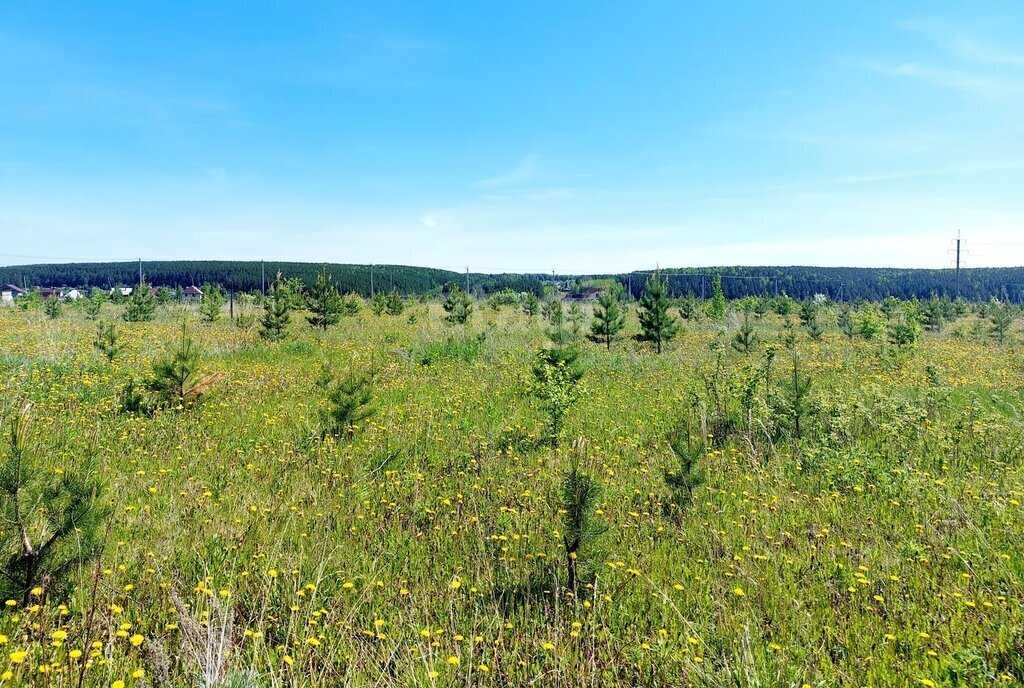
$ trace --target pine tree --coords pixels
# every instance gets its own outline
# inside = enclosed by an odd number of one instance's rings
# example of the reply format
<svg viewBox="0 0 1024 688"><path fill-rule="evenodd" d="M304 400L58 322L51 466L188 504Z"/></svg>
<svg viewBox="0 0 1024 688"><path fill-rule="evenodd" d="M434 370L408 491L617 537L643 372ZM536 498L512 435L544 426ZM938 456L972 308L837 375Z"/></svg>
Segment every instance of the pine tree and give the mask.
<svg viewBox="0 0 1024 688"><path fill-rule="evenodd" d="M817 313L815 313L806 325L805 329L812 340L816 342L820 341L824 334L825 330L820 324L817 317Z"/></svg>
<svg viewBox="0 0 1024 688"><path fill-rule="evenodd" d="M112 362L121 350L121 347L118 342L118 334L116 329L116 325L112 322L106 323L102 322L98 324L96 335L93 342L94 348L108 358L108 362Z"/></svg>
<svg viewBox="0 0 1024 688"><path fill-rule="evenodd" d="M522 312L529 317L534 317L538 314L540 306L539 300L536 295L531 292L526 294L525 294L522 300Z"/></svg>
<svg viewBox="0 0 1024 688"><path fill-rule="evenodd" d="M363 304L363 299L355 293L349 293L342 297L341 308L341 314L344 316L353 316L358 314L362 308Z"/></svg>
<svg viewBox="0 0 1024 688"><path fill-rule="evenodd" d="M370 417L375 411L372 405L372 375L361 375L350 374L332 386L329 374L321 382L321 386L329 387L327 407L321 411L321 437L352 437L356 429L358 423Z"/></svg>
<svg viewBox="0 0 1024 688"><path fill-rule="evenodd" d="M678 462L673 470L665 471L662 477L671 494L664 510L666 514L678 523L683 513L693 500L693 493L706 479L699 465L700 460L704 458L707 447L704 441L695 441L688 431L676 432L669 440L669 445Z"/></svg>
<svg viewBox="0 0 1024 688"><path fill-rule="evenodd" d="M156 310L156 300L150 293L150 286L143 281L134 287L128 299L127 307L122 316L123 320L127 322L140 322L151 321L155 318Z"/></svg>
<svg viewBox="0 0 1024 688"><path fill-rule="evenodd" d="M51 319L57 319L61 313L61 306L59 300L55 297L50 297L44 301L44 313Z"/></svg>
<svg viewBox="0 0 1024 688"><path fill-rule="evenodd" d="M712 297L708 303L706 309L707 315L713 319L722 319L725 315L727 305L722 286L722 280L721 275L715 275L712 282Z"/></svg>
<svg viewBox="0 0 1024 688"><path fill-rule="evenodd" d="M169 344L163 356L154 361L152 366L153 376L147 383L148 390L156 394L158 406L172 407L185 404L195 396L192 392L197 383L201 361L201 352L199 347L188 334L186 323L182 321L180 338L175 342Z"/></svg>
<svg viewBox="0 0 1024 688"><path fill-rule="evenodd" d="M800 304L799 313L801 324L805 326L809 325L816 317L818 310L818 305L813 299L806 299Z"/></svg>
<svg viewBox="0 0 1024 688"><path fill-rule="evenodd" d="M370 298L370 310L377 316L381 316L387 311L387 297L384 292L378 291Z"/></svg>
<svg viewBox="0 0 1024 688"><path fill-rule="evenodd" d="M847 304L840 311L838 317L838 323L840 331L849 339L852 340L857 333L856 326L851 309Z"/></svg>
<svg viewBox="0 0 1024 688"><path fill-rule="evenodd" d="M325 331L331 326L337 324L340 320L344 306L343 299L332 281L332 276L323 268L318 274L315 282L307 297L306 306L310 313L306 320L313 327Z"/></svg>
<svg viewBox="0 0 1024 688"><path fill-rule="evenodd" d="M579 304L574 302L570 306L568 310L567 319L569 326L570 334L572 341L576 341L580 338L585 316L583 311Z"/></svg>
<svg viewBox="0 0 1024 688"><path fill-rule="evenodd" d="M385 305L386 311L389 315L399 315L405 310L405 302L397 290L393 290L387 294Z"/></svg>
<svg viewBox="0 0 1024 688"><path fill-rule="evenodd" d="M546 348L538 352L537 359L533 368L534 381L531 390L532 395L538 399L549 415L548 437L552 447L557 447L565 414L581 397L580 382L584 373L583 369L578 363L579 351L573 347Z"/></svg>
<svg viewBox="0 0 1024 688"><path fill-rule="evenodd" d="M1013 319L1013 313L1009 304L1005 304L993 303L991 310L991 332L996 337L999 342L1003 342L1012 325Z"/></svg>
<svg viewBox="0 0 1024 688"><path fill-rule="evenodd" d="M594 318L591 324L591 330L593 338L606 344L606 349L610 350L612 342L625 326L626 319L617 299L609 293L603 293L598 300L598 305L594 311Z"/></svg>
<svg viewBox="0 0 1024 688"><path fill-rule="evenodd" d="M216 322L220 317L222 308L226 301L223 291L218 285L208 284L204 284L201 290L203 292L202 299L199 310L203 321L209 323Z"/></svg>
<svg viewBox="0 0 1024 688"><path fill-rule="evenodd" d="M84 308L87 319L91 320L95 320L99 317L103 303L106 299L102 291L94 289L92 294L89 298L85 300Z"/></svg>
<svg viewBox="0 0 1024 688"><path fill-rule="evenodd" d="M30 404L26 404L16 416L8 422L4 455L0 464L0 514L9 528L4 528L3 543L8 558L0 566L0 593L6 598L20 599L26 605L38 586L47 594L60 595L67 583L68 577L80 567L97 557L102 547L101 528L110 511L102 503L104 488L97 475L94 452L90 450L80 462L72 463L63 458L57 464L44 462L30 445Z"/></svg>
<svg viewBox="0 0 1024 688"><path fill-rule="evenodd" d="M566 556L567 578L567 587L575 596L578 587L580 563L586 563L587 549L607 531L607 527L596 519L594 515L596 504L601 492L600 483L581 469L579 456L575 456L569 470L564 474L560 490L560 510L563 515L563 545Z"/></svg>
<svg viewBox="0 0 1024 688"><path fill-rule="evenodd" d="M562 345L567 343L568 338L564 328L565 318L565 313L563 303L557 293L543 303L542 313L549 325L545 332L550 340L556 345Z"/></svg>
<svg viewBox="0 0 1024 688"><path fill-rule="evenodd" d="M260 336L269 341L281 341L287 336L286 326L290 323L291 297L280 272L277 272L269 293L265 300L264 307L264 312L261 322Z"/></svg>
<svg viewBox="0 0 1024 688"><path fill-rule="evenodd" d="M678 332L678 324L669 313L670 302L666 295L667 285L657 271L648 281L643 294L640 298L638 316L640 321L641 331L640 340L655 343L657 352L662 353L664 344L674 338Z"/></svg>
<svg viewBox="0 0 1024 688"><path fill-rule="evenodd" d="M469 319L473 309L472 301L466 292L457 286L452 285L446 298L443 304L444 309L447 314L445 320L452 324L466 324Z"/></svg>
<svg viewBox="0 0 1024 688"><path fill-rule="evenodd" d="M750 320L750 310L743 310L744 315L742 323L739 329L734 336L732 344L733 348L740 352L748 354L754 349L758 341L758 337Z"/></svg>
<svg viewBox="0 0 1024 688"><path fill-rule="evenodd" d="M691 295L686 295L680 300L679 311L679 315L684 321L695 320L699 319L699 302Z"/></svg>

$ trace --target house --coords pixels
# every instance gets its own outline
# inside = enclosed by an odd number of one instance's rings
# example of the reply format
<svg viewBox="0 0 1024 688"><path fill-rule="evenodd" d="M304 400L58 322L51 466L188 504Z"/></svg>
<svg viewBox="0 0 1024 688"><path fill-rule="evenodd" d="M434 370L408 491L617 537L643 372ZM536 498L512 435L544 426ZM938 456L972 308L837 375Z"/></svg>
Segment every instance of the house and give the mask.
<svg viewBox="0 0 1024 688"><path fill-rule="evenodd" d="M71 289L64 294L64 300L76 300L85 296L79 290L75 289Z"/></svg>
<svg viewBox="0 0 1024 688"><path fill-rule="evenodd" d="M183 301L201 301L204 293L195 285L184 288L182 297Z"/></svg>
<svg viewBox="0 0 1024 688"><path fill-rule="evenodd" d="M62 288L52 287L39 287L38 292L43 300L55 299L60 300L64 298L64 292Z"/></svg>
<svg viewBox="0 0 1024 688"><path fill-rule="evenodd" d="M0 288L0 301L5 302L13 302L16 298L24 295L26 291L14 285L9 284Z"/></svg>
<svg viewBox="0 0 1024 688"><path fill-rule="evenodd" d="M126 297L131 295L133 290L131 287L114 287L109 290L109 294L112 296L118 293L122 296Z"/></svg>
<svg viewBox="0 0 1024 688"><path fill-rule="evenodd" d="M604 290L596 287L587 287L577 291L567 294L564 298L564 300L578 302L595 302L604 294Z"/></svg>

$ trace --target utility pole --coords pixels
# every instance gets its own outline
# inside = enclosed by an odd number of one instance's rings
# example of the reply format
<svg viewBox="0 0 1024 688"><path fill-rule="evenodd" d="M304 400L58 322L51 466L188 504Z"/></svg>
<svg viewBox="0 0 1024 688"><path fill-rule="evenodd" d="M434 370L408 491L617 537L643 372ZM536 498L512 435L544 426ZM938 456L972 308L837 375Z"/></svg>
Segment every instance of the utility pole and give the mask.
<svg viewBox="0 0 1024 688"><path fill-rule="evenodd" d="M958 230L958 235L956 241L956 290L957 298L960 298L960 292L961 294L960 286L961 240L960 230Z"/></svg>
<svg viewBox="0 0 1024 688"><path fill-rule="evenodd" d="M466 273L466 293L468 296L470 289L469 267L467 265L465 269Z"/></svg>

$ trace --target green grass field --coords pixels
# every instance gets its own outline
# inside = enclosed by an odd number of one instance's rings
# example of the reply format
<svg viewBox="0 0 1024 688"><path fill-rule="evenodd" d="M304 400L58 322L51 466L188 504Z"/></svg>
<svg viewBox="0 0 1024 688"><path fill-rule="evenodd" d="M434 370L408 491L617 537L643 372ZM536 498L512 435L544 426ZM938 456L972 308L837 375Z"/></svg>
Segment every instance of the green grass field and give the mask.
<svg viewBox="0 0 1024 688"><path fill-rule="evenodd" d="M780 343L782 320L772 314L754 320L761 343L748 355L729 346L737 319L688 325L661 355L626 337L611 348L581 341L584 392L569 412L558 450L544 444L545 413L528 394L535 352L545 344L544 324L509 307L496 312L479 304L466 329L445 325L439 305L415 305L400 316L375 316L365 310L320 335L295 316L285 342L269 344L226 319L204 325L191 310L189 328L204 350L203 372L224 374L195 406L143 415L118 412L125 380L143 375L180 328L181 309L162 310L155 322L118 325L125 349L111 364L91 346L96 326L74 311L52 320L39 311L0 309L0 363L6 425L23 402L31 399L31 448L47 471L74 472L92 445L110 512L99 559L70 572L67 593L45 589L0 610L0 672L9 685L72 686L976 686L1024 684L1024 458L1024 362L1017 330L1003 343L972 332L970 316L906 350L829 331L817 342L800 332L795 351ZM579 554L584 585L568 591L558 487L573 461L602 486L592 517L607 530ZM327 395L315 384L325 364L338 373L375 371L374 413L348 437L317 439L316 424ZM710 438L700 464L706 479L683 510L670 510L665 474L677 464L668 441L682 426ZM799 442L787 407L794 357L812 382ZM9 521L3 525L4 547L16 553L19 537ZM769 377L763 373L769 343L777 350Z"/></svg>

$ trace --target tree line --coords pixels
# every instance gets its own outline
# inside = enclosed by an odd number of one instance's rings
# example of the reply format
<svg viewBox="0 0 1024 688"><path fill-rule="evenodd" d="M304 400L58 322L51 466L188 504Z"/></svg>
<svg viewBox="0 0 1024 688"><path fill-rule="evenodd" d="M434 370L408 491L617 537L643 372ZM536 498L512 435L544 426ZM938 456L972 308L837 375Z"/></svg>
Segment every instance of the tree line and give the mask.
<svg viewBox="0 0 1024 688"><path fill-rule="evenodd" d="M725 298L787 295L801 300L821 293L834 301L880 301L888 296L901 299L955 298L959 296L970 301L986 301L993 298L1014 303L1024 302L1024 268L973 268L960 270L959 278L953 269L850 268L834 267L731 267L662 269L668 297L710 297L713 279L720 278ZM569 275L460 273L447 270L409 266L243 261L153 261L142 264L146 281L152 285L171 287L216 283L229 292L262 291L278 273L312 287L320 270L325 268L339 291L367 296L380 291L439 295L446 284L457 283L478 297L504 291L542 295L545 285L555 281L564 290L572 291L593 282L619 282L630 300L640 299L650 272L595 275ZM133 285L139 281L139 265L135 262L46 264L0 267L0 283L28 287L48 286L109 288L118 285Z"/></svg>
<svg viewBox="0 0 1024 688"><path fill-rule="evenodd" d="M542 293L543 277L538 275L462 273L432 268L394 265L367 265L263 261L147 261L141 265L145 281L152 286L173 288L192 285L215 284L230 292L255 292L268 287L277 273L312 287L320 271L325 269L340 292L368 296L379 291L409 294L440 293L443 286L451 282L465 284L468 280L472 293L488 294L507 289L523 292ZM135 262L41 264L0 267L0 283L27 288L47 286L108 289L118 285L130 286L139 282L139 263Z"/></svg>

